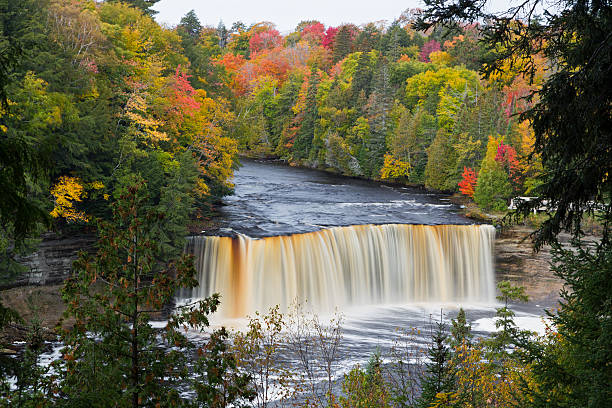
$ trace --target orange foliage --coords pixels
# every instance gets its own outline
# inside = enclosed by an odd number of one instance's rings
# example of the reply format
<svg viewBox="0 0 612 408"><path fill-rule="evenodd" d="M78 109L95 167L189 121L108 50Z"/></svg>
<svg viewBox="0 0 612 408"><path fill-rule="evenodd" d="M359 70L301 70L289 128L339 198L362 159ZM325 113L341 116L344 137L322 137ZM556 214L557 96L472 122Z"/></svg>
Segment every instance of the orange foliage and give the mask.
<svg viewBox="0 0 612 408"><path fill-rule="evenodd" d="M477 182L477 175L475 171L471 168L464 167L464 170L462 176L462 180L458 184L460 188L460 192L463 194L473 198L476 184Z"/></svg>

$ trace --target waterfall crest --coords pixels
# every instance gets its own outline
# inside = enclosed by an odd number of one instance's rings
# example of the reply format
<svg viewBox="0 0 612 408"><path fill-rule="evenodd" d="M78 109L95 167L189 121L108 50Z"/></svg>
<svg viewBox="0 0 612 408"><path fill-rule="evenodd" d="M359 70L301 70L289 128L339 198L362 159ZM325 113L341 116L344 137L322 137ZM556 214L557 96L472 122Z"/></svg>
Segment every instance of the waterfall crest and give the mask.
<svg viewBox="0 0 612 408"><path fill-rule="evenodd" d="M295 300L308 302L314 309L323 312L342 306L393 303L428 302L492 302L495 296L492 255L495 231L490 225L419 225L389 224L385 225L364 225L332 228L310 233L254 239L244 236L230 237L189 237L186 252L194 254L200 283L199 287L181 292L180 298L201 298L217 292L222 295L220 313L223 317L242 317L278 304L283 311Z"/></svg>

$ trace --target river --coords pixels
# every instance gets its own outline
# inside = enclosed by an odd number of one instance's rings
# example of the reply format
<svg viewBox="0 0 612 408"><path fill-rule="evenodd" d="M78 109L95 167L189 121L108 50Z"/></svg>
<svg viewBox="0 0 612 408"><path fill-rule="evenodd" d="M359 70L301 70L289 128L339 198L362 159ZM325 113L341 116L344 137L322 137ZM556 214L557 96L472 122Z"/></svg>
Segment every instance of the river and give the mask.
<svg viewBox="0 0 612 408"><path fill-rule="evenodd" d="M337 372L344 373L355 364L364 365L377 350L388 359L394 344L407 339L400 333L414 329L407 343L417 348L428 342L433 322L441 318L448 324L462 306L476 336L485 336L495 330L494 317L496 307L492 258L495 230L489 226L479 226L459 214L459 208L444 196L420 189L389 185L337 176L320 171L290 167L275 163L243 160L243 165L235 174L235 195L225 198L218 229L201 232L203 236L191 238L189 250L195 253L202 287L184 295L185 299L201 297L216 291L222 295L222 313L214 320L215 324L245 327L245 317L279 303L282 311L288 309L293 296L316 307L311 308L324 321L332 317L334 306L343 319L343 337ZM513 305L519 326L540 332L544 329L542 308L537 304ZM426 259L417 266L412 258ZM414 276L409 280L397 278L406 275ZM467 243L472 238L481 243ZM368 250L372 256L361 257Z"/></svg>
<svg viewBox="0 0 612 408"><path fill-rule="evenodd" d="M422 224L426 225L449 224L471 224L471 221L457 214L458 208L446 197L419 189L404 187L394 187L375 182L334 175L326 172L309 169L290 167L284 164L243 159L242 165L234 175L235 194L225 198L221 213L219 230L203 231L207 235L239 233L254 237L260 237L310 232L329 227L368 224Z"/></svg>

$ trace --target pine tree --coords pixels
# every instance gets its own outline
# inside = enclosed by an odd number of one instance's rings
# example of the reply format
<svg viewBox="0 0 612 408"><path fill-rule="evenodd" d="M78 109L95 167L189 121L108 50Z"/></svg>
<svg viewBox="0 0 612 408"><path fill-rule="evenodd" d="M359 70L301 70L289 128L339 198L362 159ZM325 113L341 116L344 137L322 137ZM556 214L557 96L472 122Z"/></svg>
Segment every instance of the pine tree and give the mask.
<svg viewBox="0 0 612 408"><path fill-rule="evenodd" d="M63 332L63 359L55 363L62 380L60 396L76 406L105 406L112 405L137 407L144 406L171 406L185 402L179 394L178 387L189 383L188 361L195 348L182 332L184 328L201 330L208 325L208 315L216 310L219 303L219 295L176 308L160 335L149 322L154 315L161 316L179 288L189 288L197 285L192 258L185 254L176 259L163 259L156 232L157 224L164 218L162 213L146 209L147 197L145 184L141 181L130 186L113 207L113 222L100 222L98 250L94 258L82 253L74 265L72 276L66 282L61 294L68 307L64 316L75 319L74 327ZM216 375L223 377L228 381L247 381L246 377L237 375L230 366L217 367ZM217 358L216 351L211 353L200 350L198 354L203 358ZM251 395L250 390L245 388L245 395Z"/></svg>
<svg viewBox="0 0 612 408"><path fill-rule="evenodd" d="M217 27L216 31L219 38L219 46L224 49L227 44L229 37L229 32L222 21L220 21Z"/></svg>
<svg viewBox="0 0 612 408"><path fill-rule="evenodd" d="M428 155L427 164L425 170L425 186L430 189L441 190L445 190L449 189L447 181L452 171L454 171L456 160L456 154L453 148L451 135L445 128L439 128L436 136L428 150ZM452 188L457 187L454 184Z"/></svg>
<svg viewBox="0 0 612 408"><path fill-rule="evenodd" d="M353 103L355 104L361 92L363 92L366 99L369 96L372 84L372 70L370 66L370 55L363 51L359 56L353 77L351 83L351 92Z"/></svg>
<svg viewBox="0 0 612 408"><path fill-rule="evenodd" d="M451 320L452 327L450 328L451 336L449 342L450 347L454 349L455 348L464 344L470 345L473 335L471 332L471 325L467 324L466 315L464 309L460 308L456 318Z"/></svg>
<svg viewBox="0 0 612 408"><path fill-rule="evenodd" d="M194 10L191 10L181 18L179 25L179 32L184 34L188 36L194 40L197 40L200 34L202 27L200 21L197 16Z"/></svg>
<svg viewBox="0 0 612 408"><path fill-rule="evenodd" d="M500 293L497 297L498 301L503 302L503 306L496 309L496 321L495 323L497 330L490 339L486 341L491 351L491 355L495 358L504 358L508 357L508 349L513 346L516 340L523 332L517 326L514 321L515 312L509 308L509 302L527 302L528 298L524 292L524 288L519 286L514 286L508 281L501 281L496 285Z"/></svg>
<svg viewBox="0 0 612 408"><path fill-rule="evenodd" d="M388 66L384 61L380 61L377 65L376 71L373 82L373 91L369 99L367 107L368 115L368 121L370 125L370 133L369 138L366 142L366 148L368 152L369 175L375 177L379 175L384 159L384 155L387 151L386 141L389 130L389 112L393 101L392 96L392 90L389 79L390 75Z"/></svg>
<svg viewBox="0 0 612 408"><path fill-rule="evenodd" d="M424 408L430 407L436 400L436 394L452 391L453 385L453 380L450 372L449 363L451 355L446 343L447 338L445 326L441 315L440 321L436 323L435 331L432 334L432 342L428 350L428 355L430 360L426 365L425 372L421 382L421 395L418 402L418 406Z"/></svg>

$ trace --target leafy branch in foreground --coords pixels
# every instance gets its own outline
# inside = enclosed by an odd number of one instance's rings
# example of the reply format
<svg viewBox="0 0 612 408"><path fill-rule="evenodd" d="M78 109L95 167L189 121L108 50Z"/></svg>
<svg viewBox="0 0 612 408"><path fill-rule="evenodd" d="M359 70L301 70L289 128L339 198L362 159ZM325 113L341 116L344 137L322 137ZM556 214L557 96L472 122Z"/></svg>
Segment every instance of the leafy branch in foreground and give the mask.
<svg viewBox="0 0 612 408"><path fill-rule="evenodd" d="M604 225L604 239L609 239L609 226L612 219L612 180L609 176L612 172L612 87L602 85L609 83L612 76L612 8L609 2L573 0L555 4L551 9L544 0L526 0L502 12L488 12L486 6L487 0L426 0L426 9L420 17L418 27L425 29L438 25L454 26L460 23L485 23L481 25L482 41L491 52L489 61L485 64L482 71L487 76L497 72L515 70L532 82L538 68L535 60L539 54L548 60L544 84L526 98L535 103L519 115L531 122L535 135L533 155L541 156L544 171L541 185L535 189L538 199L522 203L516 215L528 215L532 210L546 205L549 209L549 218L537 232L535 243L538 248L545 243L553 242L562 230L571 231L575 236L580 234L583 214L600 216Z"/></svg>
<svg viewBox="0 0 612 408"><path fill-rule="evenodd" d="M222 406L217 402L251 396L250 390L246 386L238 392L228 386L228 382L247 383L249 377L235 374L235 363L223 344L227 336L220 332L213 333L208 345L198 349L182 332L189 330L201 331L209 325L208 315L215 312L219 304L219 296L215 295L200 301L179 307L169 319L161 331L153 328L151 318L162 319L178 288L197 286L196 274L191 256L184 254L178 258L167 261L160 258L160 247L154 235L155 227L163 218L163 214L143 209L147 201L146 184L142 181L129 187L113 208L114 217L112 222L99 222L100 237L97 254L92 258L83 253L75 263L73 273L64 286L62 295L67 305L66 317L74 318L74 327L63 332L63 340L66 345L62 359L54 364L63 379L57 398L80 404L95 406L106 406L111 402L117 406L185 406L189 405ZM189 402L181 393L191 382L189 366L196 357L195 370L200 381L195 383L198 399ZM206 360L214 361L220 359L224 363L211 370Z"/></svg>

